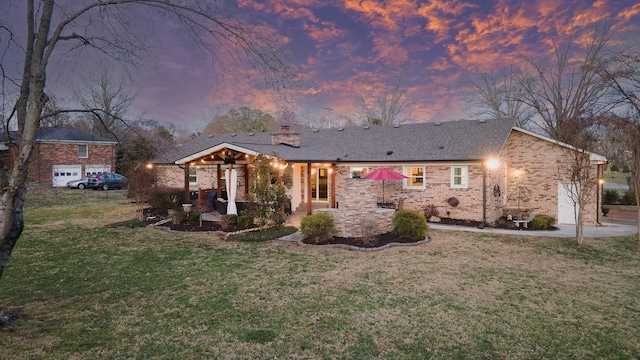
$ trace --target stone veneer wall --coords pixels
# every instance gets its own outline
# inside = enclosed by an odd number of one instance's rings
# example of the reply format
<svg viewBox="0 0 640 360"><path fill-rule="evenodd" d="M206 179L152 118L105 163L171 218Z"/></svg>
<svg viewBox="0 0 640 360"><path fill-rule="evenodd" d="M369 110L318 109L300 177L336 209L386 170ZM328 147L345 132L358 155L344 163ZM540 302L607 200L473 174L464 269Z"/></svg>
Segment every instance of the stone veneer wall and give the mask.
<svg viewBox="0 0 640 360"><path fill-rule="evenodd" d="M339 204L339 208L331 209L316 209L315 212L327 212L332 214L334 219L334 235L342 237L361 237L367 235L375 235L390 232L393 228L392 221L396 210L377 208L377 199L374 182L366 179L353 179L347 178L342 181L343 187L340 197L342 200Z"/></svg>

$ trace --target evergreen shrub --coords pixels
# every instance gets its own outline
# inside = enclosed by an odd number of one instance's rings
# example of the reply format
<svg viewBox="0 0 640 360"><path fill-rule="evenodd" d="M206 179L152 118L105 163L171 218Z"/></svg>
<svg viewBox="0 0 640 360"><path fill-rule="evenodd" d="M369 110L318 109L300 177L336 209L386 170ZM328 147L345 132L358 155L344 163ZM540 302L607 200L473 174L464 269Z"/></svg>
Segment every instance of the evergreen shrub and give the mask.
<svg viewBox="0 0 640 360"><path fill-rule="evenodd" d="M556 220L551 216L543 214L538 214L531 220L532 226L534 229L541 230L546 230L553 226L555 224Z"/></svg>
<svg viewBox="0 0 640 360"><path fill-rule="evenodd" d="M311 243L322 243L333 238L333 218L331 214L324 212L319 212L314 214L306 216L302 218L300 230L305 239L306 240Z"/></svg>
<svg viewBox="0 0 640 360"><path fill-rule="evenodd" d="M422 240L426 235L428 226L424 215L417 211L413 210L400 210L395 213L393 220L393 232L399 237L416 241Z"/></svg>

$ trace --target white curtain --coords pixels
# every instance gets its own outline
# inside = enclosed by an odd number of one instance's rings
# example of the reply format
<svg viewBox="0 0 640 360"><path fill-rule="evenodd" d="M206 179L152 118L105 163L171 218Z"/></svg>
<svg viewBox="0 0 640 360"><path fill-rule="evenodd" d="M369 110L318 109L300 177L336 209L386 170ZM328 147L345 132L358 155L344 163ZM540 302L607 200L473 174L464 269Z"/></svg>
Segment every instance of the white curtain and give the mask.
<svg viewBox="0 0 640 360"><path fill-rule="evenodd" d="M227 210L227 214L233 214L237 215L237 209L235 199L236 201L237 183L237 173L235 169L226 169L226 186L228 198Z"/></svg>

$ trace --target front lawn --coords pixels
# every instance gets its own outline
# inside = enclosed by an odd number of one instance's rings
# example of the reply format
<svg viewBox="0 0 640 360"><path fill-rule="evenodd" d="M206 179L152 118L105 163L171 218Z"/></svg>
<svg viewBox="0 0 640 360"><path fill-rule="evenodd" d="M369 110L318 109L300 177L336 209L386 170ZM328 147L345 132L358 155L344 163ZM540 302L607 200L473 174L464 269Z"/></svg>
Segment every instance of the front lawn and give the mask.
<svg viewBox="0 0 640 360"><path fill-rule="evenodd" d="M627 177L630 177L630 173L623 173L619 172L621 173L606 173L604 174L604 178L606 182L621 184L626 185L628 184Z"/></svg>
<svg viewBox="0 0 640 360"><path fill-rule="evenodd" d="M119 191L101 192L87 191L81 199L72 191L58 191L59 201L29 198L25 213L28 223L0 283L0 307L10 310L23 308L26 319L19 321L14 331L0 333L0 358L75 359L163 358L168 359L427 359L502 359L583 358L615 359L640 357L640 254L632 237L587 240L585 248L576 247L572 240L429 230L430 242L419 246L395 248L377 252L358 252L332 248L302 247L284 241L234 241L207 234L183 234L148 228L109 228L105 225L133 218L135 208ZM71 205L66 205L66 194L72 197Z"/></svg>

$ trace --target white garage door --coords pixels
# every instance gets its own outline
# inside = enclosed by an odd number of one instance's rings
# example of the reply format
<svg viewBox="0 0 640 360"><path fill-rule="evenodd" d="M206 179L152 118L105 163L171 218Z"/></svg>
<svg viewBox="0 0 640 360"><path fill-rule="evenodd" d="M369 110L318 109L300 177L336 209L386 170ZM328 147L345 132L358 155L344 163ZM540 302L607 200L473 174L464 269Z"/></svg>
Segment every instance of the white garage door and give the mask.
<svg viewBox="0 0 640 360"><path fill-rule="evenodd" d="M573 202L571 199L571 192L575 192L577 188L579 190L578 184L573 184L573 189L569 183L558 182L558 224L576 224L574 209L575 207Z"/></svg>
<svg viewBox="0 0 640 360"><path fill-rule="evenodd" d="M52 187L61 187L66 186L67 181L78 179L82 177L81 172L81 165L52 165Z"/></svg>
<svg viewBox="0 0 640 360"><path fill-rule="evenodd" d="M87 176L95 174L106 173L111 172L111 168L110 165L98 164L95 164L91 165L85 165L85 176Z"/></svg>

